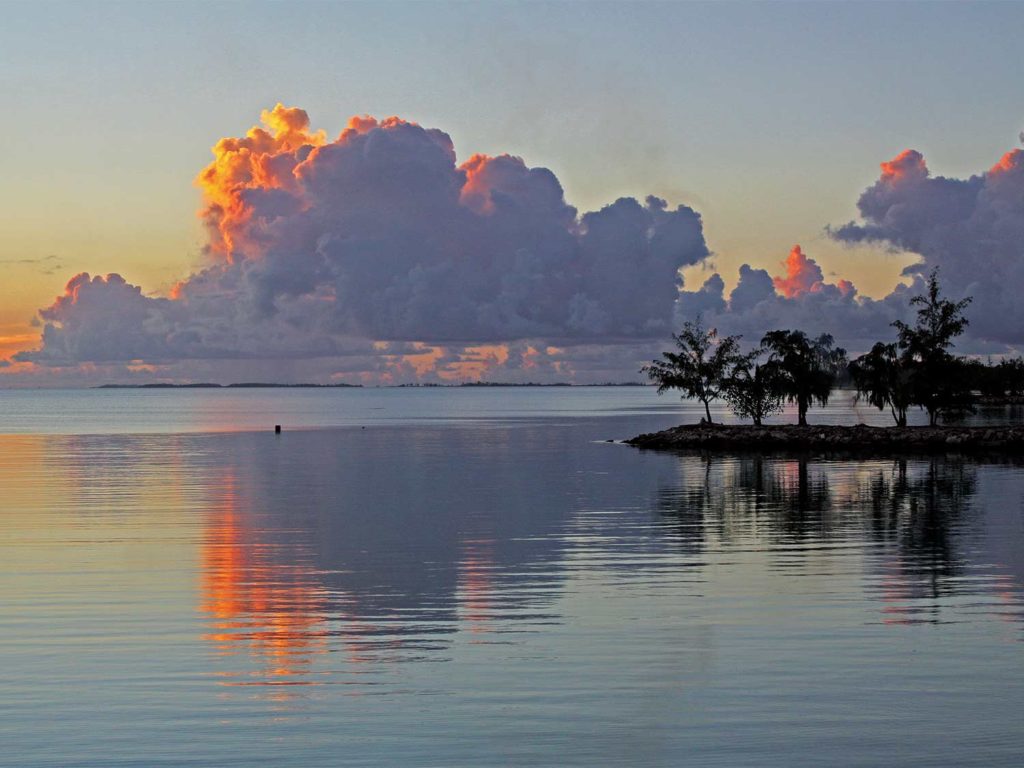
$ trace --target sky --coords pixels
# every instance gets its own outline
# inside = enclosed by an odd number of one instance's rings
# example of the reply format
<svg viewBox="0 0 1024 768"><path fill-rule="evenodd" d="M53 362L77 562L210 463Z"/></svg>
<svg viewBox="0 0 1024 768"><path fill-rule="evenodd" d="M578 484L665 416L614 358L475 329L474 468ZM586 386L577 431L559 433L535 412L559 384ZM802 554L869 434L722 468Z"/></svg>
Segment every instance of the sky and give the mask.
<svg viewBox="0 0 1024 768"><path fill-rule="evenodd" d="M1020 47L1024 5L1012 3L383 3L175 3L6 3L0 35L0 92L8 109L0 165L0 386L44 386L126 380L228 381L271 373L289 379L364 382L449 379L635 380L637 366L663 346L674 325L697 311L752 340L775 324L834 330L852 350L884 336L920 273L901 274L908 265L940 266L953 293L973 291L977 316L966 351L1001 355L1024 344L1024 318L1013 313L1004 287L1023 274L1024 185L1015 155L1024 125ZM310 161L280 136L268 156L288 165L287 177L243 190L224 172L214 186L197 184L219 140L245 134L278 104L303 111L301 139L327 146ZM231 253L210 202L247 206L244 252ZM357 114L405 121L359 128L343 142L338 136ZM358 170L355 158L389 146ZM984 263L988 277L975 281L968 272Z"/></svg>

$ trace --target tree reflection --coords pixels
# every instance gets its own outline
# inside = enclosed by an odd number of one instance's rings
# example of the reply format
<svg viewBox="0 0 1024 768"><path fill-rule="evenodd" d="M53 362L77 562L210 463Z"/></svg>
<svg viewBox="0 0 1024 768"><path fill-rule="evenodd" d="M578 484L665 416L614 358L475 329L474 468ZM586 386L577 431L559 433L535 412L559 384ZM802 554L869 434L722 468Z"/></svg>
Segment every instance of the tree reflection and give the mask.
<svg viewBox="0 0 1024 768"><path fill-rule="evenodd" d="M828 541L864 537L883 545L890 558L886 567L896 569L903 593L936 597L955 591L963 559L965 518L977 489L977 466L959 458L938 458L835 462L807 456L723 455L693 453L679 456L680 484L660 489L656 507L660 524L690 550L701 548L709 535L726 545L754 540L770 544L773 551L780 545L798 545L808 549Z"/></svg>

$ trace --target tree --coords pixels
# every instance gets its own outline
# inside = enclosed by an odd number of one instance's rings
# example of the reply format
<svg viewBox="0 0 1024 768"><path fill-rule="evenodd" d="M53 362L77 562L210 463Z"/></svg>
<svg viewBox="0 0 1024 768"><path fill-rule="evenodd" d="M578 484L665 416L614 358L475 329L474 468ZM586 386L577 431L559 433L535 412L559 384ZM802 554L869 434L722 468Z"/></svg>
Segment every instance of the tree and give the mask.
<svg viewBox="0 0 1024 768"><path fill-rule="evenodd" d="M971 301L969 297L956 302L941 297L937 269L933 269L927 280L925 293L912 298L910 304L917 307L917 317L914 327L899 320L893 323L898 333L898 343L905 366L912 369L912 400L928 412L930 425L936 425L940 412L969 408L971 401L970 384L963 363L949 352L955 338L964 332L970 322L963 313Z"/></svg>
<svg viewBox="0 0 1024 768"><path fill-rule="evenodd" d="M786 399L797 404L799 425L805 426L807 409L815 402L826 406L835 383L838 372L845 364L846 350L834 346L834 338L826 333L812 340L802 331L776 330L765 335L761 343L770 354L768 364L777 368L780 373L780 382Z"/></svg>
<svg viewBox="0 0 1024 768"><path fill-rule="evenodd" d="M664 352L661 360L655 360L640 371L658 383L658 394L670 389L681 389L684 398L696 398L704 404L707 422L712 423L709 403L721 396L724 381L739 357L739 336L729 336L719 339L717 329L705 330L699 317L694 322L687 321L678 335L672 334L679 352Z"/></svg>
<svg viewBox="0 0 1024 768"><path fill-rule="evenodd" d="M761 426L764 418L782 410L784 396L782 376L777 366L759 363L759 359L763 353L763 349L759 348L746 355L738 358L728 379L726 380L722 395L737 416L751 418L755 426Z"/></svg>
<svg viewBox="0 0 1024 768"><path fill-rule="evenodd" d="M1015 358L1011 359L1005 359L1000 362L997 367L999 371L999 377L1002 383L1003 390L1003 394L1013 397L1018 397L1024 394L1024 361L1020 358Z"/></svg>
<svg viewBox="0 0 1024 768"><path fill-rule="evenodd" d="M857 392L857 398L865 397L870 404L881 410L888 406L898 427L905 427L907 423L907 411L912 403L911 371L905 364L895 343L886 344L878 341L870 351L851 362L850 370Z"/></svg>

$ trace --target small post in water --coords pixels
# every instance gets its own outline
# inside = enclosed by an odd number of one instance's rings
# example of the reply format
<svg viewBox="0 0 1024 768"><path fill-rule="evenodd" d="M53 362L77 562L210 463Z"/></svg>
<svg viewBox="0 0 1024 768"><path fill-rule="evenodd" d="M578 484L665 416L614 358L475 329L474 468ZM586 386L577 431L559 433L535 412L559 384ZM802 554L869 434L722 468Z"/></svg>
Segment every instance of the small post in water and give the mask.
<svg viewBox="0 0 1024 768"><path fill-rule="evenodd" d="M275 425L274 432L275 430L275 434L281 434L281 425Z"/></svg>

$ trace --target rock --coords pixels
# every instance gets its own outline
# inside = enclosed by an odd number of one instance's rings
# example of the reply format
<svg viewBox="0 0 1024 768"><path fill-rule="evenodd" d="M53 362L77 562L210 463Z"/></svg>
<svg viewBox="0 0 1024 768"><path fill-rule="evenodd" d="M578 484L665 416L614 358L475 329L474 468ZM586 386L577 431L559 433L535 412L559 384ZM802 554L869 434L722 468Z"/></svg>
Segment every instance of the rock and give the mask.
<svg viewBox="0 0 1024 768"><path fill-rule="evenodd" d="M870 427L865 425L800 427L795 425L779 425L756 427L749 425L682 425L658 433L641 435L625 442L638 447L657 449L703 448L828 450L833 449L862 452L929 451L955 449L959 451L1007 451L1024 452L1024 426L980 427Z"/></svg>

